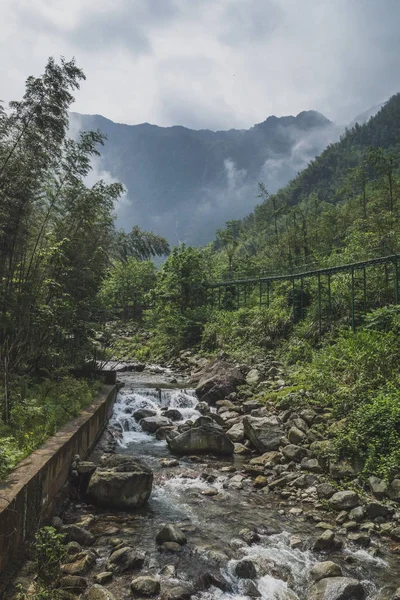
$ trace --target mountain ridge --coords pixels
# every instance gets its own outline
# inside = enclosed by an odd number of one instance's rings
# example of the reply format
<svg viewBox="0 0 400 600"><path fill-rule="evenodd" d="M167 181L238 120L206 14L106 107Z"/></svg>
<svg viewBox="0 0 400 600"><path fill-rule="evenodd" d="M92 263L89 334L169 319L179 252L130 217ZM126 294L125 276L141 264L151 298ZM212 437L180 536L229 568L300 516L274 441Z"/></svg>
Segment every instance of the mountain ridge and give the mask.
<svg viewBox="0 0 400 600"><path fill-rule="evenodd" d="M94 162L95 173L123 183L127 190L126 196L117 208L117 224L127 229L137 224L141 227L163 235L173 244L183 241L195 245L207 243L213 239L217 228L230 219L243 218L257 203L257 182L264 181L270 191L275 191L286 184L333 140L338 139L340 132L336 125L318 111L302 111L295 116L277 117L273 115L247 129L234 129L215 131L208 129L195 130L179 125L164 127L147 123L132 125L114 122L101 115L85 115L70 113L71 130L99 129L108 137L101 157Z"/></svg>

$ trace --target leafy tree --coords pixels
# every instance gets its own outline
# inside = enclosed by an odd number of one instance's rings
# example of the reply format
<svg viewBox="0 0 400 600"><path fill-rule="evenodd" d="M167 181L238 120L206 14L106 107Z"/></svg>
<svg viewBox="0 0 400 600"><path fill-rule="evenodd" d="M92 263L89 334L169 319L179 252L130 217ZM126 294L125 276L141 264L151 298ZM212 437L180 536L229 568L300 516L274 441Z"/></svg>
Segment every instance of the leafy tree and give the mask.
<svg viewBox="0 0 400 600"><path fill-rule="evenodd" d="M128 317L129 307L131 307L133 312L133 316L140 317L143 309L147 302L146 301L147 294L154 288L156 280L156 269L154 265L151 261L141 261L129 256L125 262L121 261L116 261L110 270L109 274L103 285L101 292L101 298L108 309L123 308Z"/></svg>
<svg viewBox="0 0 400 600"><path fill-rule="evenodd" d="M140 260L150 260L151 258L165 256L169 255L170 251L169 245L166 239L152 232L146 232L141 230L138 226L134 226L128 234L123 230L117 231L115 237L115 253L117 258L125 262L131 257Z"/></svg>

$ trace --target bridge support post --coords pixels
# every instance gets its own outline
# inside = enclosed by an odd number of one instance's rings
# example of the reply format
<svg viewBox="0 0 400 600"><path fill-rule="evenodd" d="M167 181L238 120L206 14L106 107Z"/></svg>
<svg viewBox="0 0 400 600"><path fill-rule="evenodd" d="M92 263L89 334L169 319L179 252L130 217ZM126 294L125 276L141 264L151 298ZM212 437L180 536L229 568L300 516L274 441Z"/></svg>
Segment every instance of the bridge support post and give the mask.
<svg viewBox="0 0 400 600"><path fill-rule="evenodd" d="M354 267L352 267L351 270L351 319L353 333L355 330L355 290L354 271Z"/></svg>
<svg viewBox="0 0 400 600"><path fill-rule="evenodd" d="M319 272L317 277L318 279L318 312L319 330L319 334L321 337L322 333L322 315L321 294L321 277Z"/></svg>

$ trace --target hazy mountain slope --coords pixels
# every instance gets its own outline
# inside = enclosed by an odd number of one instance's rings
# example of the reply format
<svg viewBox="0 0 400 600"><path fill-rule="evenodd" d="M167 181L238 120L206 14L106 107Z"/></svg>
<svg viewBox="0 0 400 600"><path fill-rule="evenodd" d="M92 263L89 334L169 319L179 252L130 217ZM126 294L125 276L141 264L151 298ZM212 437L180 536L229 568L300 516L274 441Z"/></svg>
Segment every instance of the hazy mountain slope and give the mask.
<svg viewBox="0 0 400 600"><path fill-rule="evenodd" d="M71 114L71 129L101 129L109 138L95 169L123 182L128 191L127 196L118 208L118 223L126 228L136 224L166 236L172 244L182 240L192 244L203 244L214 238L216 228L222 226L226 220L243 217L257 205L257 182L263 180L270 191L275 191L287 183L332 141L338 138L338 130L328 119L314 111L306 111L294 117L271 117L248 130L211 131L207 130L194 131L180 126L164 128L148 124L131 126L115 123L101 116Z"/></svg>

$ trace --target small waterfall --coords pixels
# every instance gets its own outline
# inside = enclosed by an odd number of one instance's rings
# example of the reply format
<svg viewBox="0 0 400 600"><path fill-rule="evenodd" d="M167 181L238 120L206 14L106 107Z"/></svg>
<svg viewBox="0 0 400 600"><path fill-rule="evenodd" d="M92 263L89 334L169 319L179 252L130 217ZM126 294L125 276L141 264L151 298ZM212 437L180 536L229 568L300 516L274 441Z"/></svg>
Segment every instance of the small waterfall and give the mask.
<svg viewBox="0 0 400 600"><path fill-rule="evenodd" d="M140 425L133 416L138 410L144 409L154 411L156 416L162 417L165 409L178 409L183 418L177 423L183 423L189 420L194 420L200 416L200 413L195 409L198 404L198 400L193 390L153 388L123 388L119 393L114 408L113 415L110 421L110 425L120 428L122 432L122 436L119 441L120 447L127 447L129 444L150 442L161 445L166 445L163 441L159 442L155 439L154 435L144 432Z"/></svg>

